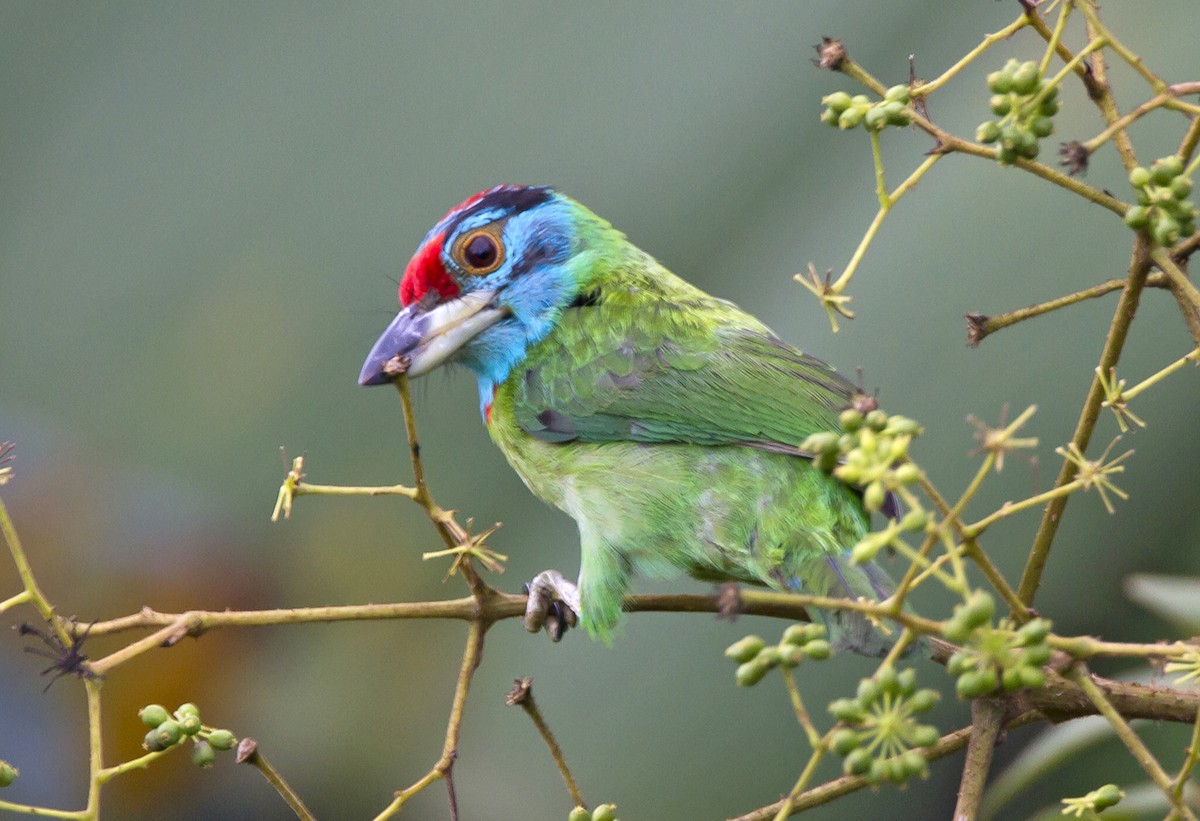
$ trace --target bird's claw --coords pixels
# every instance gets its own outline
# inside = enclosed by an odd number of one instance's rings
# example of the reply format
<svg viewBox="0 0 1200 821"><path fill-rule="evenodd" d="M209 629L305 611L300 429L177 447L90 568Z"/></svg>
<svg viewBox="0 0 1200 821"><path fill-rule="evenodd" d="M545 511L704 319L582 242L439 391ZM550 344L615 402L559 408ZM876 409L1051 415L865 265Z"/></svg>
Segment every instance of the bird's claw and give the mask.
<svg viewBox="0 0 1200 821"><path fill-rule="evenodd" d="M560 641L568 628L576 626L580 609L580 598L577 586L565 578L558 570L546 570L537 575L523 588L528 595L524 625L529 632L535 633L544 628L554 643Z"/></svg>

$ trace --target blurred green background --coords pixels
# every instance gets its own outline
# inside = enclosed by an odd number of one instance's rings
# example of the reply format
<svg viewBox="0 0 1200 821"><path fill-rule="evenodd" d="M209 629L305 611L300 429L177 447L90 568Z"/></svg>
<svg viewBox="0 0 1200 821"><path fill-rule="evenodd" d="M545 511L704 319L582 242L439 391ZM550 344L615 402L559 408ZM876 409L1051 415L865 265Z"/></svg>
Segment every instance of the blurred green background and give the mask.
<svg viewBox="0 0 1200 821"><path fill-rule="evenodd" d="M267 522L283 469L277 448L306 453L313 482L388 485L410 479L396 395L355 386L360 361L395 308L395 281L425 231L456 201L499 182L551 183L608 218L680 275L760 316L786 338L878 387L885 406L928 425L915 453L947 493L956 493L975 470L969 413L991 421L1036 402L1040 465L1013 459L973 510L1049 487L1095 365L1115 296L1006 331L969 351L962 314L1008 310L1123 274L1130 238L1113 215L988 161L947 158L890 217L851 288L858 317L836 335L793 272L844 266L876 208L867 137L819 124L820 96L852 84L809 63L821 35L843 37L854 57L889 83L905 81L912 52L919 76L933 77L1019 11L1016 3L807 2L671 4L6 2L0 15L0 437L18 441L17 480L4 491L41 582L62 613L90 620L155 609L276 607L458 597L463 587L419 554L440 544L413 504L385 499L302 499L290 523ZM501 699L515 677L527 675L590 801L617 801L626 819L722 818L773 800L792 785L806 754L779 681L740 691L720 649L752 629L775 635L780 625L649 614L627 619L611 650L575 634L556 647L509 621L492 630L469 705L455 777L464 818L565 818L570 802L528 719ZM255 737L321 818L369 818L436 760L465 629L458 623L394 622L216 632L118 668L105 684L107 761L139 754L139 705L197 700L207 721ZM1136 569L1196 574L1200 524L1197 375L1189 369L1136 400L1148 428L1124 439L1138 449L1120 482L1132 496L1110 517L1093 495L1072 501L1038 604L1061 630L1148 641L1168 630L1123 599L1121 577ZM493 546L512 557L499 585L510 590L549 565L574 575L579 561L574 523L531 497L486 438L468 375L424 378L416 391L429 477L440 502L483 525L504 521ZM0 755L24 770L3 798L73 808L85 801L85 717L81 687L65 680L43 695L38 663L12 634L0 641ZM104 791L109 818L290 818L266 783L226 759L204 773L177 755ZM1106 20L1168 80L1194 79L1195 50L1166 35L1196 11L1192 1L1105 4ZM811 817L946 818L954 802L957 758L902 794L856 795ZM1134 382L1187 351L1190 343L1169 296L1147 293L1120 372ZM983 74L1010 56L1041 56L1033 35L1003 45L931 102L936 121L967 135L987 114ZM801 676L814 705L846 692L867 665L840 657ZM1031 513L990 534L986 545L1015 579L1038 517ZM896 131L884 139L891 183L900 182L931 145L922 135ZM1183 118L1164 115L1135 130L1144 161L1174 151ZM1101 129L1095 112L1073 88L1057 123L1061 139L1087 138ZM1023 811L1099 785L1092 767L1027 795ZM1125 195L1125 177L1109 147L1095 156L1087 181ZM444 789L435 786L404 817L448 818ZM1115 71L1124 108L1145 98L1129 71ZM19 590L10 562L0 560L0 599ZM947 729L966 713L951 697L936 715ZM682 581L639 584L641 590L707 590ZM1114 755L1103 772L1131 779L1133 764ZM1103 419L1097 443L1117 432Z"/></svg>

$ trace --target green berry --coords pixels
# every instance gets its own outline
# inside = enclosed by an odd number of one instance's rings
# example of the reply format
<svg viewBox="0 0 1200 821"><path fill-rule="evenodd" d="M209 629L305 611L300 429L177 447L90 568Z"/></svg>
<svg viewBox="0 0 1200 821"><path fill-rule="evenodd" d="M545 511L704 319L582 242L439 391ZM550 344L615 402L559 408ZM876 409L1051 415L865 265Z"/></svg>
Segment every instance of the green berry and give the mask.
<svg viewBox="0 0 1200 821"><path fill-rule="evenodd" d="M1182 160L1178 155L1171 155L1155 161L1151 168L1151 180L1158 185L1168 185L1176 177L1180 176L1183 172L1184 168Z"/></svg>
<svg viewBox="0 0 1200 821"><path fill-rule="evenodd" d="M882 692L893 695L899 695L901 691L901 687L898 673L890 664L881 668L876 674L874 678Z"/></svg>
<svg viewBox="0 0 1200 821"><path fill-rule="evenodd" d="M972 627L982 626L991 620L995 612L995 602L991 595L982 590L977 590L969 595L963 607L963 611Z"/></svg>
<svg viewBox="0 0 1200 821"><path fill-rule="evenodd" d="M911 667L897 673L897 681L899 688L900 694L907 697L912 695L916 689L916 672Z"/></svg>
<svg viewBox="0 0 1200 821"><path fill-rule="evenodd" d="M1021 131L1020 136L1014 145L1014 149L1018 156L1031 160L1037 158L1039 151L1039 147L1036 136L1031 131Z"/></svg>
<svg viewBox="0 0 1200 821"><path fill-rule="evenodd" d="M1045 673L1040 667L1028 666L1023 666L1018 668L1020 672L1021 684L1023 688L1036 689L1045 685Z"/></svg>
<svg viewBox="0 0 1200 821"><path fill-rule="evenodd" d="M582 806L576 806L571 812L568 817L568 821L592 821L592 813Z"/></svg>
<svg viewBox="0 0 1200 821"><path fill-rule="evenodd" d="M908 750L901 757L909 777L925 777L928 773L928 763L925 757L915 750Z"/></svg>
<svg viewBox="0 0 1200 821"><path fill-rule="evenodd" d="M902 104L907 104L911 98L911 93L908 85L897 85L888 89L883 96L885 100L891 102L898 102Z"/></svg>
<svg viewBox="0 0 1200 821"><path fill-rule="evenodd" d="M1006 116L1011 112L1012 106L1011 98L1007 95L995 95L990 98L989 102L990 110L997 116Z"/></svg>
<svg viewBox="0 0 1200 821"><path fill-rule="evenodd" d="M19 770L6 761L0 760L0 788L9 786L14 782L19 775Z"/></svg>
<svg viewBox="0 0 1200 821"><path fill-rule="evenodd" d="M854 408L848 408L839 414L839 424L842 429L848 432L854 432L860 429L864 421L863 413Z"/></svg>
<svg viewBox="0 0 1200 821"><path fill-rule="evenodd" d="M183 729L177 721L168 720L148 732L144 739L144 746L151 751L159 751L167 749L180 741L183 736Z"/></svg>
<svg viewBox="0 0 1200 821"><path fill-rule="evenodd" d="M725 656L740 663L747 662L756 657L765 646L765 641L757 635L748 635L726 648L724 652Z"/></svg>
<svg viewBox="0 0 1200 821"><path fill-rule="evenodd" d="M198 715L186 714L179 718L179 723L185 735L190 736L196 735L202 729L202 724Z"/></svg>
<svg viewBox="0 0 1200 821"><path fill-rule="evenodd" d="M1036 63L1029 61L1020 65L1012 75L1012 86L1015 93L1022 95L1030 95L1037 91L1041 80L1040 72Z"/></svg>
<svg viewBox="0 0 1200 821"><path fill-rule="evenodd" d="M814 660L818 661L828 659L832 653L832 648L828 641L821 639L817 639L811 641L802 648L803 654Z"/></svg>
<svg viewBox="0 0 1200 821"><path fill-rule="evenodd" d="M882 759L874 759L871 763L865 776L870 784L879 784L888 777L889 769L886 760Z"/></svg>
<svg viewBox="0 0 1200 821"><path fill-rule="evenodd" d="M164 722L170 719L170 715L164 706L157 704L150 704L139 710L138 715L144 725L152 728L157 727Z"/></svg>
<svg viewBox="0 0 1200 821"><path fill-rule="evenodd" d="M1137 230L1144 228L1149 224L1150 218L1150 207L1138 205L1140 206L1131 206L1126 212L1124 219L1125 224L1131 228Z"/></svg>
<svg viewBox="0 0 1200 821"><path fill-rule="evenodd" d="M907 462L897 467L892 473L896 481L904 485L909 485L918 481L920 477L920 470L916 465L910 462Z"/></svg>
<svg viewBox="0 0 1200 821"><path fill-rule="evenodd" d="M864 775L872 768L873 758L870 752L862 748L858 748L849 753L844 760L844 769L847 774L852 775Z"/></svg>
<svg viewBox="0 0 1200 821"><path fill-rule="evenodd" d="M840 91L824 96L821 101L825 106L839 114L847 109L851 106L851 96L845 92Z"/></svg>
<svg viewBox="0 0 1200 821"><path fill-rule="evenodd" d="M856 693L857 699L861 705L868 705L878 700L883 691L878 678L865 678L860 680Z"/></svg>
<svg viewBox="0 0 1200 821"><path fill-rule="evenodd" d="M1024 653L1024 659L1029 665L1039 666L1048 662L1052 654L1052 650L1047 644L1034 644L1025 648Z"/></svg>
<svg viewBox="0 0 1200 821"><path fill-rule="evenodd" d="M763 678L773 665L765 661L761 654L753 659L740 665L735 672L735 680L739 686L748 687L755 685Z"/></svg>
<svg viewBox="0 0 1200 821"><path fill-rule="evenodd" d="M789 644L781 644L777 650L777 654L779 658L779 664L786 668L790 669L796 667L803 661L807 654L806 651L808 649Z"/></svg>
<svg viewBox="0 0 1200 821"><path fill-rule="evenodd" d="M881 107L887 116L887 122L892 125L899 126L906 126L910 124L911 120L911 116L905 104L895 101L884 103Z"/></svg>
<svg viewBox="0 0 1200 821"><path fill-rule="evenodd" d="M1060 109L1061 105L1060 101L1056 99L1052 96L1048 96L1040 102L1037 113L1043 117L1049 118L1054 116Z"/></svg>
<svg viewBox="0 0 1200 821"><path fill-rule="evenodd" d="M886 489L881 481L874 481L868 485L863 494L863 503L868 511L876 511L882 506L886 499Z"/></svg>
<svg viewBox="0 0 1200 821"><path fill-rule="evenodd" d="M591 817L592 821L616 821L615 811L617 805L610 803L598 805L593 811Z"/></svg>
<svg viewBox="0 0 1200 821"><path fill-rule="evenodd" d="M1092 793L1094 797L1093 802L1094 809L1098 812L1118 804L1123 796L1123 794L1117 785L1109 783L1103 786Z"/></svg>
<svg viewBox="0 0 1200 821"><path fill-rule="evenodd" d="M912 694L909 700L910 710L915 714L919 714L927 712L933 708L941 696L935 691L930 689L923 689Z"/></svg>
<svg viewBox="0 0 1200 821"><path fill-rule="evenodd" d="M1050 622L1041 618L1037 618L1023 625L1017 632L1017 637L1023 644L1028 645L1039 644L1045 641L1049 634L1050 630Z"/></svg>
<svg viewBox="0 0 1200 821"><path fill-rule="evenodd" d="M236 746L237 740L233 733L227 730L221 729L217 729L208 734L207 740L212 747L218 750L228 750Z"/></svg>
<svg viewBox="0 0 1200 821"><path fill-rule="evenodd" d="M998 70L988 74L986 79L989 90L996 94L1008 94L1012 89L1012 78L1010 74L1002 70Z"/></svg>
<svg viewBox="0 0 1200 821"><path fill-rule="evenodd" d="M901 529L906 532L913 532L922 531L927 527L929 519L928 513L923 510L912 510L905 514L900 523Z"/></svg>
<svg viewBox="0 0 1200 821"><path fill-rule="evenodd" d="M1156 244L1160 246L1167 247L1173 245L1179 238L1182 230L1180 224L1174 220L1165 216L1161 216L1154 224L1152 228L1152 235Z"/></svg>
<svg viewBox="0 0 1200 821"><path fill-rule="evenodd" d="M842 698L834 701L829 704L828 709L834 716L838 720L853 724L861 723L865 718L865 714L859 702L855 699Z"/></svg>
<svg viewBox="0 0 1200 821"><path fill-rule="evenodd" d="M883 410L876 409L871 411L865 416L864 421L868 427L877 432L881 432L886 428L888 420L887 414Z"/></svg>
<svg viewBox="0 0 1200 821"><path fill-rule="evenodd" d="M845 756L858 747L859 741L859 734L848 728L843 728L834 732L830 739L830 746L833 751L840 755Z"/></svg>
<svg viewBox="0 0 1200 821"><path fill-rule="evenodd" d="M996 142L1000 137L1001 131L999 126L993 121L988 120L982 123L977 127L976 134L976 140L987 145Z"/></svg>
<svg viewBox="0 0 1200 821"><path fill-rule="evenodd" d="M1171 181L1170 186L1171 191L1176 199L1183 200L1190 194L1193 186L1193 182L1190 178L1182 176L1178 176Z"/></svg>
<svg viewBox="0 0 1200 821"><path fill-rule="evenodd" d="M1054 127L1053 121L1049 117L1041 116L1036 116L1030 121L1029 126L1032 133L1039 138L1044 138L1049 136L1053 133Z"/></svg>
<svg viewBox="0 0 1200 821"><path fill-rule="evenodd" d="M912 745L920 747L930 747L937 743L939 739L939 732L935 727L928 725L921 725L912 731L910 738Z"/></svg>
<svg viewBox="0 0 1200 821"><path fill-rule="evenodd" d="M861 108L855 107L848 109L840 114L838 118L838 127L845 130L851 129L857 126L862 121L865 111Z"/></svg>
<svg viewBox="0 0 1200 821"><path fill-rule="evenodd" d="M203 740L199 740L194 743L191 757L194 765L203 768L211 767L215 761L216 755L212 746L207 742Z"/></svg>
<svg viewBox="0 0 1200 821"><path fill-rule="evenodd" d="M190 715L199 718L200 714L199 709L196 704L188 702L181 705L176 709L175 714L177 718L182 718Z"/></svg>
<svg viewBox="0 0 1200 821"><path fill-rule="evenodd" d="M1006 669L1002 672L1001 681L1003 686L1006 691L1015 691L1021 689L1022 685L1021 670L1024 668L1015 667Z"/></svg>
<svg viewBox="0 0 1200 821"><path fill-rule="evenodd" d="M947 670L953 675L958 676L965 672L973 666L973 657L969 652L960 650L952 655L947 664Z"/></svg>
<svg viewBox="0 0 1200 821"><path fill-rule="evenodd" d="M886 775L889 780L897 784L901 784L905 782L909 774L907 763L902 756L897 756L886 760Z"/></svg>

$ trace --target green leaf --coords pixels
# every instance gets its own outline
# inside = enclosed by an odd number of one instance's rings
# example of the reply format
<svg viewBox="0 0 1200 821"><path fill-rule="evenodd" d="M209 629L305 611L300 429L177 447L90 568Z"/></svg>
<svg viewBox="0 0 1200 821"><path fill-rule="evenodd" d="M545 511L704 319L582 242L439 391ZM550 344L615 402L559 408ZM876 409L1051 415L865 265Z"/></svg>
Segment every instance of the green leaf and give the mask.
<svg viewBox="0 0 1200 821"><path fill-rule="evenodd" d="M1200 634L1200 578L1146 574L1137 574L1126 578L1124 587L1127 596L1135 602L1176 625L1187 635Z"/></svg>

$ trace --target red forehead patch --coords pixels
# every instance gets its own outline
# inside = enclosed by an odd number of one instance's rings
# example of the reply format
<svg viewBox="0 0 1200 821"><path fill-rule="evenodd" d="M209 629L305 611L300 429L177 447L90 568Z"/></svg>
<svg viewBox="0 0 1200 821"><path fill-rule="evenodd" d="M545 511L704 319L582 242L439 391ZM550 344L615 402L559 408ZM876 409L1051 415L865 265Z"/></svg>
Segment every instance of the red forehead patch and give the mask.
<svg viewBox="0 0 1200 821"><path fill-rule="evenodd" d="M417 252L407 265L399 287L399 297L401 304L407 306L419 300L431 291L436 291L441 298L455 297L460 291L459 286L447 272L441 260L444 238L444 233L430 238Z"/></svg>

